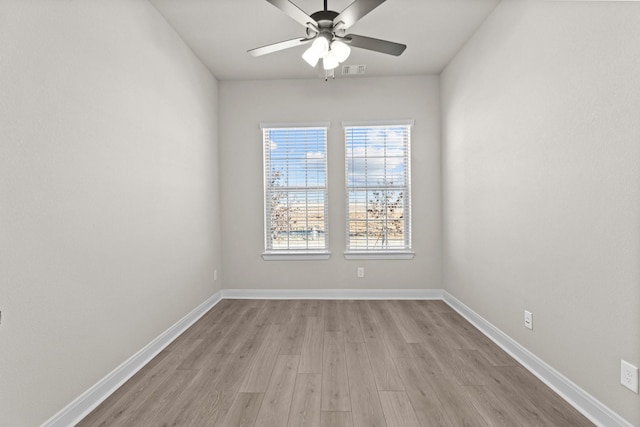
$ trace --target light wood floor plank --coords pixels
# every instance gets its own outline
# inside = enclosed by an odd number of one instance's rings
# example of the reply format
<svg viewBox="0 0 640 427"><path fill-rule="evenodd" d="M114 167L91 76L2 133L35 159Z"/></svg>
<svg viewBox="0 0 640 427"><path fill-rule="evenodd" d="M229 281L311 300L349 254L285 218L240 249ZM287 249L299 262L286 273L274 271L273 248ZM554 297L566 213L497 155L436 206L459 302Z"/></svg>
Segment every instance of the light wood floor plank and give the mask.
<svg viewBox="0 0 640 427"><path fill-rule="evenodd" d="M405 392L391 391L380 391L380 398L385 418L389 427L420 427L420 425L406 393Z"/></svg>
<svg viewBox="0 0 640 427"><path fill-rule="evenodd" d="M385 306L384 301L368 301L371 307L371 311L375 318L377 323L380 327L386 344L390 352L393 357L412 357L413 355L408 344L403 337L394 320Z"/></svg>
<svg viewBox="0 0 640 427"><path fill-rule="evenodd" d="M238 309L243 309L241 302L237 300L223 300L216 304L215 309L209 311L197 322L188 329L173 342L179 344L184 341L194 339L204 339L212 330L211 325L217 324L222 319L228 316L236 316ZM167 347L166 350L171 351L173 343Z"/></svg>
<svg viewBox="0 0 640 427"><path fill-rule="evenodd" d="M281 427L286 425L290 411L300 357L296 355L280 355L277 359L255 423L255 427Z"/></svg>
<svg viewBox="0 0 640 427"><path fill-rule="evenodd" d="M270 327L266 337L254 355L253 362L246 373L244 380L240 388L239 392L265 392L266 390L271 373L276 361L281 343L287 326L280 324L272 324Z"/></svg>
<svg viewBox="0 0 640 427"><path fill-rule="evenodd" d="M162 382L184 359L203 340L192 340L184 343L182 347L176 348L171 352L163 351L125 384L121 389L122 393L116 393L107 398L104 403L95 409L78 424L82 426L96 426L117 424L131 412L144 403L149 392L153 392ZM112 407L117 407L121 410L116 411L108 410Z"/></svg>
<svg viewBox="0 0 640 427"><path fill-rule="evenodd" d="M201 344L182 362L178 369L200 369L206 361L209 354L218 353L217 349L236 324L241 321L246 310L243 307L236 304L236 311L227 310L224 315L218 318L215 324L217 326L208 331L201 331L198 335L203 337Z"/></svg>
<svg viewBox="0 0 640 427"><path fill-rule="evenodd" d="M305 333L301 351L301 358L299 368L299 373L322 373L322 361L324 337L324 321L322 317L310 316L306 318Z"/></svg>
<svg viewBox="0 0 640 427"><path fill-rule="evenodd" d="M384 414L381 406L378 392L373 375L366 348L364 343L348 342L345 345L346 361L349 380L349 386L351 397L351 403L354 427L385 427L386 425Z"/></svg>
<svg viewBox="0 0 640 427"><path fill-rule="evenodd" d="M341 332L342 330L341 322L338 310L338 301L332 300L323 301L323 310L325 322L325 332Z"/></svg>
<svg viewBox="0 0 640 427"><path fill-rule="evenodd" d="M321 414L321 427L353 427L352 416L351 412L330 412L323 411Z"/></svg>
<svg viewBox="0 0 640 427"><path fill-rule="evenodd" d="M231 354L213 354L207 362L198 372L194 379L190 384L188 388L181 393L173 404L173 410L166 412L166 418L160 419L160 425L189 426L193 420L194 416L200 416L203 412L207 411L212 402L217 399L216 392L222 379L231 366L235 356Z"/></svg>
<svg viewBox="0 0 640 427"><path fill-rule="evenodd" d="M533 422L525 424L519 416L517 411L509 404L505 404L505 400L501 398L493 391L493 386L467 386L463 387L463 391L477 410L482 414L483 418L487 420L491 426L502 427L527 426L544 425L542 424Z"/></svg>
<svg viewBox="0 0 640 427"><path fill-rule="evenodd" d="M356 312L358 316L365 341L374 340L378 340L383 338L383 333L381 327L376 321L371 308L367 301L356 301Z"/></svg>
<svg viewBox="0 0 640 427"><path fill-rule="evenodd" d="M483 353L483 355L493 366L517 366L517 362L503 350L498 347L488 338L477 329L473 325L456 313L440 313L440 316L446 318L451 325L455 325L455 329L459 334L464 335L465 338L474 348Z"/></svg>
<svg viewBox="0 0 640 427"><path fill-rule="evenodd" d="M358 317L354 301L345 300L343 301L338 301L338 309L346 343L347 342L364 342L364 339L361 326Z"/></svg>
<svg viewBox="0 0 640 427"><path fill-rule="evenodd" d="M466 426L489 427L489 423L483 418L481 413L473 406L467 396L462 392L462 388L457 386L451 387L451 380L443 376L435 375L430 378L430 385L442 403L445 414L451 421L453 425L460 426Z"/></svg>
<svg viewBox="0 0 640 427"><path fill-rule="evenodd" d="M300 316L294 316L292 320L288 325L286 332L283 338L279 353L281 355L300 355L305 337L306 327L306 317Z"/></svg>
<svg viewBox="0 0 640 427"><path fill-rule="evenodd" d="M293 399L290 412L288 426L291 427L320 427L321 397L320 393L322 380L321 374L298 374L296 380L294 391Z"/></svg>
<svg viewBox="0 0 640 427"><path fill-rule="evenodd" d="M389 312L397 327L407 343L418 343L423 341L424 336L411 316L407 313L408 305L406 301L385 301L385 307Z"/></svg>
<svg viewBox="0 0 640 427"><path fill-rule="evenodd" d="M405 308L407 312L415 322L416 326L424 339L428 339L438 335L437 328L434 322L431 320L430 315L425 314L424 301L415 301L412 300L408 301L403 301L405 304L403 308Z"/></svg>
<svg viewBox="0 0 640 427"><path fill-rule="evenodd" d="M441 402L436 393L430 385L430 381L431 375L425 375L424 370L420 368L417 358L399 358L395 360L400 375L404 383L405 389L420 424L426 426L437 426L456 427L445 414L445 405Z"/></svg>
<svg viewBox="0 0 640 427"><path fill-rule="evenodd" d="M171 409L173 404L180 395L186 390L197 374L197 371L189 370L175 370L165 378L162 384L152 393L150 393L148 397L136 412L132 412L130 416L125 417L123 425L138 426L152 426L157 424L159 419L163 418Z"/></svg>
<svg viewBox="0 0 640 427"><path fill-rule="evenodd" d="M227 427L252 427L254 424L263 399L264 393L237 393L236 398L233 403L226 416L223 425Z"/></svg>
<svg viewBox="0 0 640 427"><path fill-rule="evenodd" d="M428 384L430 388L435 394L441 403L442 412L449 420L454 425L473 425L482 426L488 424L482 417L473 407L452 375L442 372L440 366L432 356L426 351L422 356L412 360L412 366L415 370L415 374L419 376L421 382ZM421 343L417 344L412 344L413 348L418 347L424 347Z"/></svg>
<svg viewBox="0 0 640 427"><path fill-rule="evenodd" d="M541 413L544 418L551 424L555 423L559 425L568 426L580 426L591 425L591 423L579 414L577 410L570 406L566 401L557 398L544 383L529 373L523 367L519 366L512 367L508 366L496 368L504 381L510 382L515 393L523 398L527 397L530 401Z"/></svg>
<svg viewBox="0 0 640 427"><path fill-rule="evenodd" d="M494 383L497 374L493 365L487 361L481 352L477 350L455 350L456 358L459 362L460 368L456 377L460 385L476 385L474 386L489 385Z"/></svg>
<svg viewBox="0 0 640 427"><path fill-rule="evenodd" d="M373 373L378 390L397 391L403 391L404 387L392 357L382 339L374 339L365 343L369 357Z"/></svg>
<svg viewBox="0 0 640 427"><path fill-rule="evenodd" d="M260 312L260 310L254 307L247 309L242 315L237 316L238 320L231 325L227 326L228 332L222 339L218 340L217 344L210 350L217 353L236 353L240 347L246 340L246 335L251 332L251 328Z"/></svg>
<svg viewBox="0 0 640 427"><path fill-rule="evenodd" d="M351 411L351 403L347 373L343 333L341 332L325 332L324 343L323 361L322 382L322 411Z"/></svg>
<svg viewBox="0 0 640 427"><path fill-rule="evenodd" d="M235 399L237 393L251 360L247 355L235 354L231 361L213 390L207 390L204 395L198 396L198 400L202 400L207 407L199 410L197 414L192 414L189 424L191 426L197 427L205 425L221 425L230 409Z"/></svg>
<svg viewBox="0 0 640 427"><path fill-rule="evenodd" d="M471 340L466 332L451 321L451 316L456 314L447 312L445 313L439 312L431 315L431 318L439 329L439 337L444 340L451 348L460 349L476 349L476 344Z"/></svg>
<svg viewBox="0 0 640 427"><path fill-rule="evenodd" d="M240 337L239 342L240 346L235 353L249 355L254 355L258 350L266 338L270 336L268 332L271 324L268 322L269 314L268 310L262 305L256 307L259 311L259 313L247 327L245 332L239 330Z"/></svg>
<svg viewBox="0 0 640 427"><path fill-rule="evenodd" d="M300 300L297 310L296 314L301 316L318 317L322 317L322 312L321 301L317 300Z"/></svg>

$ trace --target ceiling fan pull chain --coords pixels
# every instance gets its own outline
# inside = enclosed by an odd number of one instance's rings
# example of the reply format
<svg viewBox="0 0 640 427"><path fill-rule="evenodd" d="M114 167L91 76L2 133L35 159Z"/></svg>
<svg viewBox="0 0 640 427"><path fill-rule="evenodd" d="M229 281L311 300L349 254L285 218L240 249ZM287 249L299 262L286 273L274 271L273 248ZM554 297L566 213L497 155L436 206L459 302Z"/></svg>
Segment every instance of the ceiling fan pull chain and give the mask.
<svg viewBox="0 0 640 427"><path fill-rule="evenodd" d="M335 74L334 69L329 69L331 70L325 70L325 82L327 82L330 77L333 79L335 79Z"/></svg>

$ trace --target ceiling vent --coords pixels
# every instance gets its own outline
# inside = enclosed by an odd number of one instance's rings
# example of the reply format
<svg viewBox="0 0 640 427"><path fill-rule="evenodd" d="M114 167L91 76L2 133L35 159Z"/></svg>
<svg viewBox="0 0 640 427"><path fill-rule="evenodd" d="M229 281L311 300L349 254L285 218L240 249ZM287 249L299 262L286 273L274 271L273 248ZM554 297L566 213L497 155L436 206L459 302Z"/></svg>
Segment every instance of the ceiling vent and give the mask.
<svg viewBox="0 0 640 427"><path fill-rule="evenodd" d="M342 67L342 75L360 75L365 74L366 69L366 65L346 65Z"/></svg>

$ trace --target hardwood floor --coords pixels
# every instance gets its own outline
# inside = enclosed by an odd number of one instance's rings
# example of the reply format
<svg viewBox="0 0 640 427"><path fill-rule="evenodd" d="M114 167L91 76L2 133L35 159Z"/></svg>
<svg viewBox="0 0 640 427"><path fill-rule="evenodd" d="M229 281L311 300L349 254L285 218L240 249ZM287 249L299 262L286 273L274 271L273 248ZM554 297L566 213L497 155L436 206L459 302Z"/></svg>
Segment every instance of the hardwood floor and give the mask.
<svg viewBox="0 0 640 427"><path fill-rule="evenodd" d="M223 300L84 419L78 426L310 426L314 427L433 426L591 426L589 421L441 301Z"/></svg>

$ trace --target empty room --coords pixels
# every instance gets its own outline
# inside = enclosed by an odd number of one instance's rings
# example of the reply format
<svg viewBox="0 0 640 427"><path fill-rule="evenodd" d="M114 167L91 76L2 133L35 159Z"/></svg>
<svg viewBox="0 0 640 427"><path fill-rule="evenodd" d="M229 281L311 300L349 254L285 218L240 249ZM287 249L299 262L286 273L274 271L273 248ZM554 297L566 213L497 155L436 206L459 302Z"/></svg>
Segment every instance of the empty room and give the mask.
<svg viewBox="0 0 640 427"><path fill-rule="evenodd" d="M113 426L640 426L638 371L640 364L640 1L435 0L0 0L0 427Z"/></svg>

